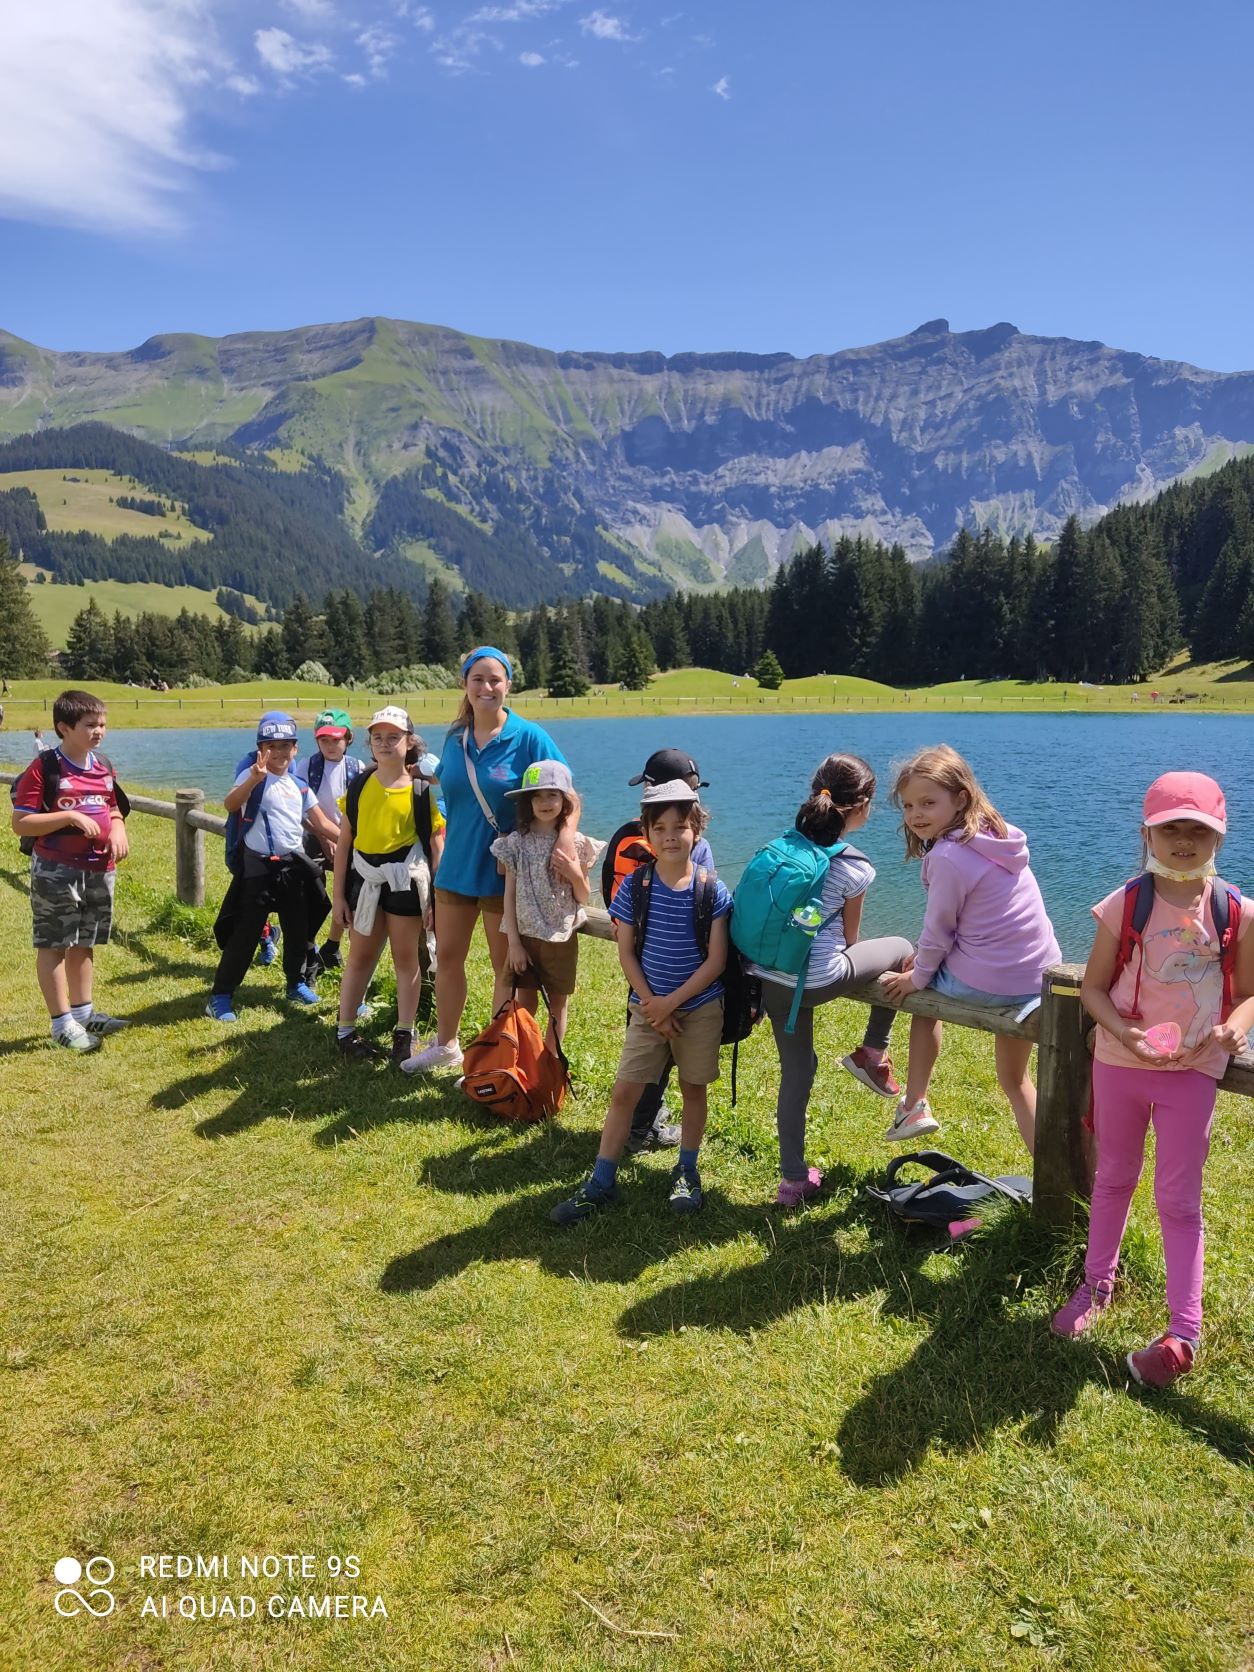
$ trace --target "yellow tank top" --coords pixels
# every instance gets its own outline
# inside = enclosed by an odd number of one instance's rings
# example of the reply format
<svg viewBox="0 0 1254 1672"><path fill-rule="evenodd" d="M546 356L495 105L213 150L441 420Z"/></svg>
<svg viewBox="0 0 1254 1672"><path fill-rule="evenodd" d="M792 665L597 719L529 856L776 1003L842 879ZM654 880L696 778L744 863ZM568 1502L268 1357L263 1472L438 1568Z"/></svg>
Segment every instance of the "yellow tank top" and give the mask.
<svg viewBox="0 0 1254 1672"><path fill-rule="evenodd" d="M382 785L376 773L371 773L363 784L359 801L355 845L363 854L385 854L411 846L417 838L414 814L413 782L407 777L393 788ZM444 820L432 796L430 803L433 834L444 828ZM340 810L344 812L346 797L339 799Z"/></svg>

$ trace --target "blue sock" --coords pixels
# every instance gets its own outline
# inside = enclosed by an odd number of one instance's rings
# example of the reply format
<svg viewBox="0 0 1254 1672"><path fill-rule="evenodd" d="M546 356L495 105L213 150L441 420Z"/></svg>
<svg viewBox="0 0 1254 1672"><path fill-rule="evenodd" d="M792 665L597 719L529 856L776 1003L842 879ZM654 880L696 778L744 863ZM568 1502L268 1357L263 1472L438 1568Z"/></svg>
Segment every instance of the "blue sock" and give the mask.
<svg viewBox="0 0 1254 1672"><path fill-rule="evenodd" d="M699 1149L685 1149L681 1147L679 1151L679 1164L685 1174L695 1176L698 1170L697 1166Z"/></svg>
<svg viewBox="0 0 1254 1672"><path fill-rule="evenodd" d="M618 1163L606 1158L598 1157L592 1172L592 1182L599 1190L608 1191L615 1187Z"/></svg>

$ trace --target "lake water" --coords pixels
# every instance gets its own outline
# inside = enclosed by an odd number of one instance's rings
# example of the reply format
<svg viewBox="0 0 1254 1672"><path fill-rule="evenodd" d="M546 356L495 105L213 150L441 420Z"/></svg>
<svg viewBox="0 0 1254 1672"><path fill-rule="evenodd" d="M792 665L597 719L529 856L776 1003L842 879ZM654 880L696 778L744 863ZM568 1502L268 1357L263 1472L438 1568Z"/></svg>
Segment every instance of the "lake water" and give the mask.
<svg viewBox="0 0 1254 1672"><path fill-rule="evenodd" d="M1028 833L1034 867L1066 958L1082 959L1092 939L1089 905L1137 869L1139 808L1146 785L1163 770L1189 768L1211 773L1226 788L1231 832L1220 866L1227 878L1254 891L1254 792L1244 751L1253 733L1247 716L1163 714L1134 715L833 715L702 716L550 722L548 729L567 757L585 802L584 828L604 838L634 811L636 793L626 783L657 747L681 746L695 757L711 787L703 794L712 814L709 838L723 877L732 883L757 846L790 826L816 763L833 750L855 751L870 762L881 780L877 809L857 841L877 866L878 879L868 898L864 932L917 934L924 903L917 864L905 864L896 814L886 801L893 763L932 742L947 741L972 762L999 811ZM125 782L152 788L198 785L219 802L230 782L230 769L252 742L252 729L146 730L113 729L107 746ZM29 753L28 733L20 738L19 758ZM438 732L429 727L428 739L439 750Z"/></svg>

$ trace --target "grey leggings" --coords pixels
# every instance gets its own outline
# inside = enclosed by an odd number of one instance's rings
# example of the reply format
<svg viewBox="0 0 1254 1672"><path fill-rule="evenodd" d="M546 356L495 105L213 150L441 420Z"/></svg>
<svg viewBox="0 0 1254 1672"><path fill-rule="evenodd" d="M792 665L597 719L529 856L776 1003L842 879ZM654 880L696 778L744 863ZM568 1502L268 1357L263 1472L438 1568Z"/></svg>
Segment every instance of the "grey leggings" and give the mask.
<svg viewBox="0 0 1254 1672"><path fill-rule="evenodd" d="M899 970L913 947L906 939L894 936L859 942L844 951L850 970L844 979L805 989L793 1034L784 1032L794 989L765 979L762 984L766 1012L771 1023L780 1062L780 1082L777 1106L777 1120L782 1176L790 1180L804 1180L808 1174L805 1158L805 1126L809 1098L818 1067L813 1038L815 1009L846 994L851 988L891 971ZM882 1051L887 1049L896 1011L888 1006L871 1007L863 1044Z"/></svg>

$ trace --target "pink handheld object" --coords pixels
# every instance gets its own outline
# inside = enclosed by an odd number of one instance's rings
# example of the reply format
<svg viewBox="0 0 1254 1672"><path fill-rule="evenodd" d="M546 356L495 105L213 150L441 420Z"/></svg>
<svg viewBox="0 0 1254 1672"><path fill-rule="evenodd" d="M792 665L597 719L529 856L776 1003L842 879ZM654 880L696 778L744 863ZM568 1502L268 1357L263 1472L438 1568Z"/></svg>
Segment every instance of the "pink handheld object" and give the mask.
<svg viewBox="0 0 1254 1672"><path fill-rule="evenodd" d="M1145 1031L1144 1040L1151 1050L1160 1055L1167 1056L1179 1050L1182 1039L1181 1029L1177 1023L1170 1021L1152 1026Z"/></svg>

